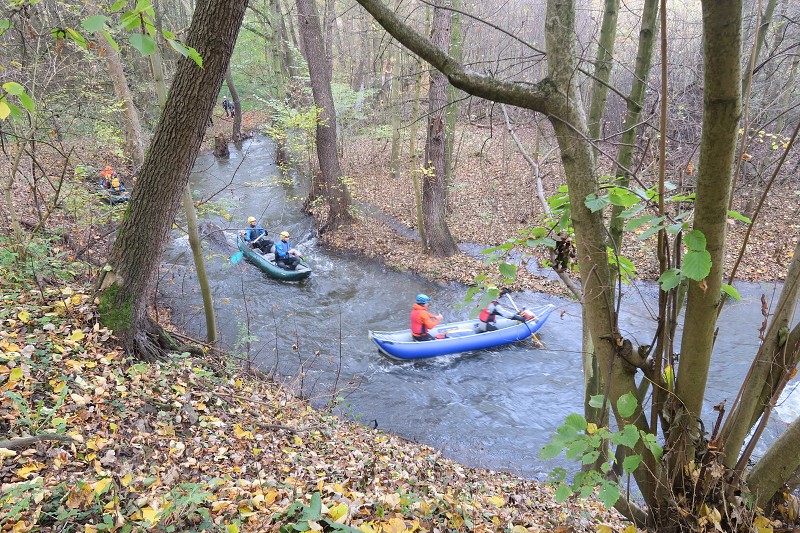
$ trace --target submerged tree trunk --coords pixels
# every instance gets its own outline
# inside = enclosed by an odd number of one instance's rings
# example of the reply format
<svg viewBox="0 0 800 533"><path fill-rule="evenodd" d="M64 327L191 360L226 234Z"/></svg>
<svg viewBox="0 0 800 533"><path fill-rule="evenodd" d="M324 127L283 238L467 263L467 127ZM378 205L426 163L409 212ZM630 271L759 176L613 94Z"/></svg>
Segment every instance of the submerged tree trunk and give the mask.
<svg viewBox="0 0 800 533"><path fill-rule="evenodd" d="M327 219L321 227L321 231L332 230L353 220L350 210L352 200L346 183L342 176L337 148L337 120L331 88L331 73L330 64L326 58L325 49L318 12L314 0L296 0L298 11L298 22L302 38L304 55L308 64L314 100L320 111L316 129L316 147L321 172L323 177L322 184L323 190L312 191L311 196L324 196L328 209Z"/></svg>
<svg viewBox="0 0 800 533"><path fill-rule="evenodd" d="M186 44L196 49L203 59L203 69L187 58L180 59L173 84L122 224L109 259L109 269L104 271L101 287L100 309L102 321L120 336L127 351L145 359L163 356L164 350L173 349L173 344L148 316L147 310L163 250L203 138L246 7L247 1L229 0L199 0L187 35Z"/></svg>
<svg viewBox="0 0 800 533"><path fill-rule="evenodd" d="M447 78L439 72L432 72L429 93L429 105L428 128L422 186L423 217L426 237L425 246L429 254L439 257L447 257L457 253L458 249L447 225L446 214L447 207L446 154L446 141L447 133L445 119L448 83ZM434 9L431 40L434 46L446 53L450 45L451 11L441 8L449 6L449 0L437 0Z"/></svg>

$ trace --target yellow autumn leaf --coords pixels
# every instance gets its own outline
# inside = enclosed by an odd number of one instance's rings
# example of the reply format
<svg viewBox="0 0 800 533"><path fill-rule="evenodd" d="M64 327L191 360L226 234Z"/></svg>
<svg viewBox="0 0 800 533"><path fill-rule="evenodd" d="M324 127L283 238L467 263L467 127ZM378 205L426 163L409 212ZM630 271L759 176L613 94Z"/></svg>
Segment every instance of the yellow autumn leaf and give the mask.
<svg viewBox="0 0 800 533"><path fill-rule="evenodd" d="M242 518L246 518L255 514L256 514L256 512L253 508L246 504L240 504L238 507L238 511L239 513Z"/></svg>
<svg viewBox="0 0 800 533"><path fill-rule="evenodd" d="M59 381L57 382L51 381L52 388L54 393L59 394L61 393L63 389L66 385L66 381Z"/></svg>
<svg viewBox="0 0 800 533"><path fill-rule="evenodd" d="M10 114L10 108L7 103L3 100L1 101L0 102L0 120L5 120Z"/></svg>
<svg viewBox="0 0 800 533"><path fill-rule="evenodd" d="M7 353L19 352L20 348L17 344L4 342L4 351Z"/></svg>
<svg viewBox="0 0 800 533"><path fill-rule="evenodd" d="M18 319L24 323L30 322L31 314L24 310L18 313L17 315Z"/></svg>
<svg viewBox="0 0 800 533"><path fill-rule="evenodd" d="M239 423L233 425L234 434L237 438L244 439L253 439L254 437L252 432L247 430L243 430L243 429Z"/></svg>
<svg viewBox="0 0 800 533"><path fill-rule="evenodd" d="M529 529L525 527L520 525L515 525L511 531L511 533L529 533ZM607 532L603 532L603 533L607 533ZM608 533L612 533L610 532L608 532Z"/></svg>
<svg viewBox="0 0 800 533"><path fill-rule="evenodd" d="M226 525L226 529L228 533L239 533L239 528L237 524L233 523L232 524L228 524Z"/></svg>
<svg viewBox="0 0 800 533"><path fill-rule="evenodd" d="M587 434L592 435L596 433L598 428L596 424L594 423L589 423L587 424L587 428L586 430Z"/></svg>
<svg viewBox="0 0 800 533"><path fill-rule="evenodd" d="M383 524L383 532L388 533L406 533L408 530L403 519L401 518L395 517L390 519L388 523Z"/></svg>
<svg viewBox="0 0 800 533"><path fill-rule="evenodd" d="M96 495L100 495L106 492L112 481L111 478L105 478L101 479L93 485L93 490Z"/></svg>
<svg viewBox="0 0 800 533"><path fill-rule="evenodd" d="M348 511L349 509L347 505L343 503L341 503L328 509L328 514L335 522L344 523L348 515Z"/></svg>
<svg viewBox="0 0 800 533"><path fill-rule="evenodd" d="M71 334L67 339L73 342L78 342L86 337L82 330L77 330Z"/></svg>
<svg viewBox="0 0 800 533"><path fill-rule="evenodd" d="M0 458L5 457L11 457L17 455L17 452L13 450L6 448L0 448Z"/></svg>
<svg viewBox="0 0 800 533"><path fill-rule="evenodd" d="M763 516L756 516L753 521L753 525L755 526L757 533L773 533L773 528L771 525L769 520Z"/></svg>
<svg viewBox="0 0 800 533"><path fill-rule="evenodd" d="M85 524L84 527L84 533L97 533L98 530L96 526Z"/></svg>
<svg viewBox="0 0 800 533"><path fill-rule="evenodd" d="M297 446L303 446L303 442L301 438L299 436L295 435L294 438L294 444Z"/></svg>
<svg viewBox="0 0 800 533"><path fill-rule="evenodd" d="M74 304L72 305L77 305L81 303L81 295L77 295L77 294L72 296L71 301Z"/></svg>
<svg viewBox="0 0 800 533"><path fill-rule="evenodd" d="M488 498L488 501L497 507L501 507L506 504L505 503L505 499L501 497L497 496L493 496Z"/></svg>
<svg viewBox="0 0 800 533"><path fill-rule="evenodd" d="M17 367L13 369L12 369L10 373L9 380L11 382L15 382L20 380L23 376L23 372L21 368Z"/></svg>
<svg viewBox="0 0 800 533"><path fill-rule="evenodd" d="M155 524L157 521L158 512L149 506L146 506L141 509L142 520L146 521L152 523L150 524Z"/></svg>
<svg viewBox="0 0 800 533"><path fill-rule="evenodd" d="M17 470L16 475L24 480L29 473L37 472L43 469L46 465L42 463L38 462L33 462Z"/></svg>
<svg viewBox="0 0 800 533"><path fill-rule="evenodd" d="M130 474L126 474L126 475L122 477L120 481L123 486L124 487L128 487L130 484L132 480L132 475Z"/></svg>
<svg viewBox="0 0 800 533"><path fill-rule="evenodd" d="M625 533L637 533L637 529L634 525L630 525L626 527L626 529L622 532ZM610 530L613 531L613 529Z"/></svg>

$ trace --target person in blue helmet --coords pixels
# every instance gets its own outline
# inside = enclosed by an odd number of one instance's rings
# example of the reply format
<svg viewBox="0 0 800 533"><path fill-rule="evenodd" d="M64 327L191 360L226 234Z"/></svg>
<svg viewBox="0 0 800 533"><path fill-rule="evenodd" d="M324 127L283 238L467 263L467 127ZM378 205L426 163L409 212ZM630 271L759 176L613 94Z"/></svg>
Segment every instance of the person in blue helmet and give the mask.
<svg viewBox="0 0 800 533"><path fill-rule="evenodd" d="M430 301L430 297L424 294L418 294L410 315L412 336L414 341L424 341L433 340L436 338L430 334L430 330L437 326L442 319L442 315L433 315L428 310L428 305Z"/></svg>

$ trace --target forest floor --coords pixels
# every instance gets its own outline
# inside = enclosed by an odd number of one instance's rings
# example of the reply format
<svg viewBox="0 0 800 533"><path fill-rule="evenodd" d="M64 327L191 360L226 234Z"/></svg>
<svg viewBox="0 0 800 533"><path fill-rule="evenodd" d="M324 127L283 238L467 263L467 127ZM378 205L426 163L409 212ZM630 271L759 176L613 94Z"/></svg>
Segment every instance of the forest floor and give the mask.
<svg viewBox="0 0 800 533"><path fill-rule="evenodd" d="M445 458L435 450L313 408L292 394L292 383L279 383L236 367L228 356L211 352L199 359L185 353L160 363L145 364L124 356L111 333L99 324L92 286L77 284L33 288L7 282L14 275L0 264L0 433L0 531L163 531L259 531L328 531L376 533L385 532L567 532L622 531L626 526L595 499L573 499L557 504L551 486L501 473L467 468Z"/></svg>

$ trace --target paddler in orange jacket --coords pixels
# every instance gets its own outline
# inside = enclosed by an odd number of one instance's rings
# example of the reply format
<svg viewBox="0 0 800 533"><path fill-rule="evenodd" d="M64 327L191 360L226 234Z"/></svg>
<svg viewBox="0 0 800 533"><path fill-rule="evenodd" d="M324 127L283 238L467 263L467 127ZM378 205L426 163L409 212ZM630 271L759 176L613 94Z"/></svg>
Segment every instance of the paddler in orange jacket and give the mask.
<svg viewBox="0 0 800 533"><path fill-rule="evenodd" d="M441 314L437 315L433 315L427 310L430 297L424 294L417 294L416 301L410 314L412 336L415 341L426 341L436 339L428 332L439 324L442 318Z"/></svg>

